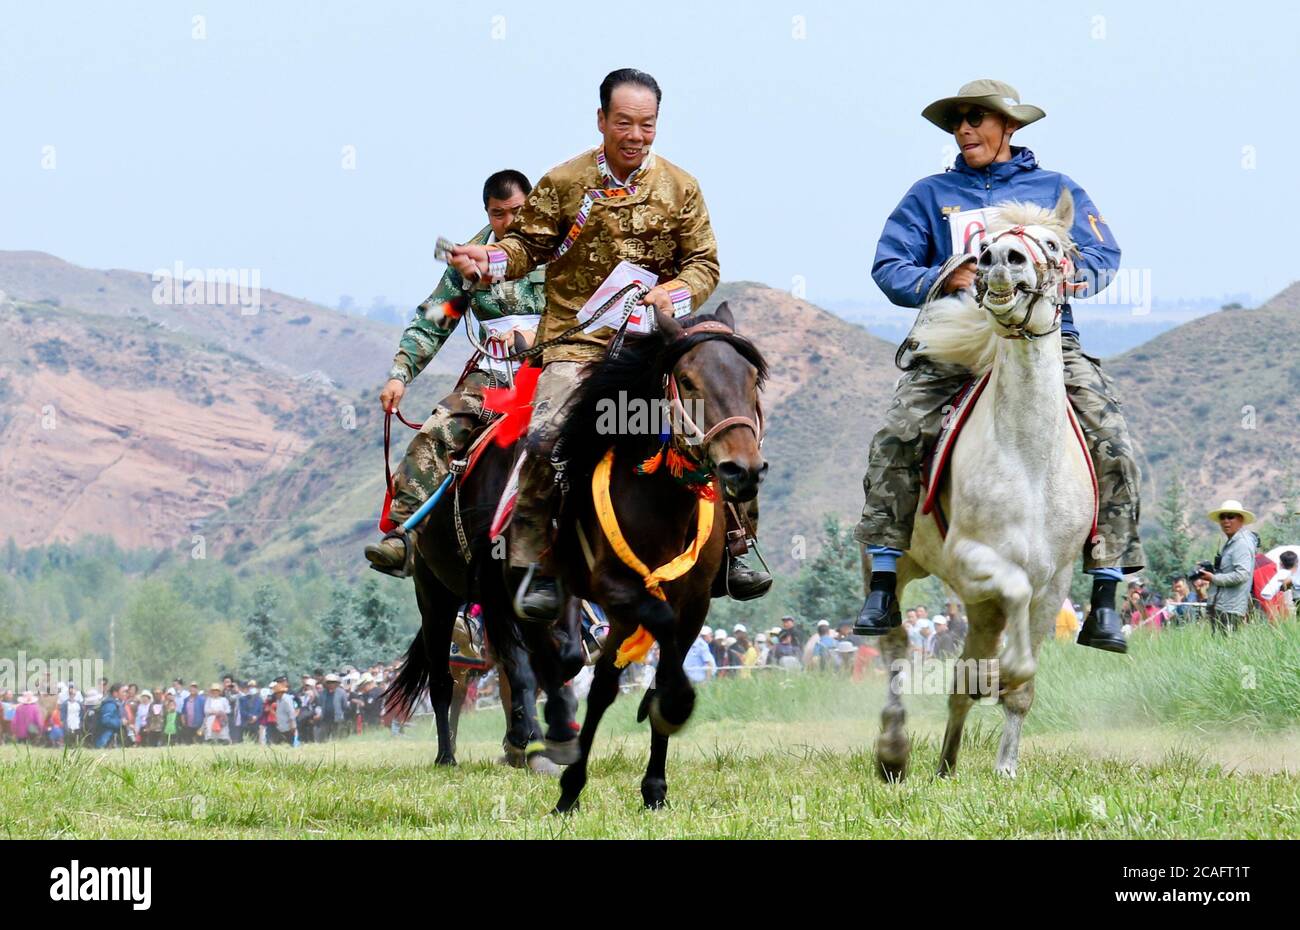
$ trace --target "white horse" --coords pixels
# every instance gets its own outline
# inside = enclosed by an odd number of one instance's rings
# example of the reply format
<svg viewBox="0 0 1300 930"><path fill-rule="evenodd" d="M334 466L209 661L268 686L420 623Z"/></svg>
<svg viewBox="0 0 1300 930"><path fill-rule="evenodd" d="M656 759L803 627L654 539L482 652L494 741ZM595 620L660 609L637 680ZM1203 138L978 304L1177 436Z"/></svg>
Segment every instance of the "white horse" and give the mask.
<svg viewBox="0 0 1300 930"><path fill-rule="evenodd" d="M1068 417L1059 318L1073 272L1073 200L1066 191L1053 210L1017 203L1003 204L978 256L976 298L966 292L926 304L914 332L918 355L992 376L973 406L953 451L939 499L950 521L944 537L932 515L917 512L911 548L898 563L897 596L911 580L934 574L944 581L965 604L970 625L958 670L971 670L980 659L994 670L1006 720L995 770L1014 776L1023 720L1031 705L1038 650L1068 592L1072 573L1095 519L1094 487L1089 462ZM907 634L900 626L883 638L884 654L891 667L889 694L876 751L880 773L890 780L903 777L911 746L905 732L897 659L906 657ZM952 687L939 771L944 776L955 769L965 718L975 698L970 687Z"/></svg>

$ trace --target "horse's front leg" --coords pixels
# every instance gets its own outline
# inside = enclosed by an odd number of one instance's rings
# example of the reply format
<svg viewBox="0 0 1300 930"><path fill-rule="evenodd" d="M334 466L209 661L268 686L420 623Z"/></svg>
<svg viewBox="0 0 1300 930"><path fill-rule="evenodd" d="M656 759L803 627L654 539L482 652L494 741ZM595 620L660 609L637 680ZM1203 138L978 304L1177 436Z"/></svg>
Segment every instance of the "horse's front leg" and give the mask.
<svg viewBox="0 0 1300 930"><path fill-rule="evenodd" d="M1003 623L999 631L1005 634L998 658L998 679L1002 689L1010 690L1031 679L1036 670L1030 627L1030 607L1033 596L1033 588L1024 569L1005 558L989 545L967 539L957 547L955 554L960 582L958 588L964 602L968 605L990 600L996 605Z"/></svg>
<svg viewBox="0 0 1300 930"><path fill-rule="evenodd" d="M505 754L502 760L505 764L518 768L526 768L542 774L558 775L559 769L546 755L536 711L536 696L538 684L528 653L521 643L509 642L497 646L498 665L504 686L508 686L508 700L503 686L503 704L506 708L508 725L503 744Z"/></svg>
<svg viewBox="0 0 1300 930"><path fill-rule="evenodd" d="M655 688L648 691L638 715L639 720L649 714L659 697L661 687L669 694L672 687L687 689L689 706L693 708L694 688L682 669L686 650L698 635L709 610L709 598L701 597L687 602L681 606L681 618L672 632L660 640L660 659L655 681ZM659 809L665 805L667 796L666 765L670 735L652 724L650 754L646 771L641 783L641 790L644 806L649 809ZM675 668L680 674L680 681L675 681L671 673Z"/></svg>
<svg viewBox="0 0 1300 930"><path fill-rule="evenodd" d="M635 607L635 622L646 629L655 639L659 647L659 660L656 668L653 687L648 693L643 708L656 732L669 736L681 729L689 719L694 707L695 692L683 669L684 651L679 643L675 611L669 604L647 595L640 599Z"/></svg>
<svg viewBox="0 0 1300 930"><path fill-rule="evenodd" d="M578 809L580 796L587 779L587 765L596 731L602 716L616 698L621 670L613 665L618 643L611 632L605 651L595 668L592 684L587 697L587 712L579 736L578 759L565 769L560 779L561 795L552 813L563 814Z"/></svg>
<svg viewBox="0 0 1300 930"><path fill-rule="evenodd" d="M1033 702L1034 694L1034 680L1030 679L1011 690L1003 692L1000 699L1005 715L1004 727L995 764L995 773L1014 778L1016 773L1019 747L1024 720Z"/></svg>
<svg viewBox="0 0 1300 930"><path fill-rule="evenodd" d="M578 757L576 712L578 703L569 682L583 667L580 602L577 598L570 598L562 620L552 631L540 631L531 653L535 671L547 695L545 742L547 756L558 765L571 765Z"/></svg>
<svg viewBox="0 0 1300 930"><path fill-rule="evenodd" d="M908 642L906 629L897 626L881 638L881 651L888 670L886 703L881 713L881 732L876 741L875 752L878 773L885 780L891 782L901 781L905 776L912 745L906 731L906 715L901 693L908 688Z"/></svg>
<svg viewBox="0 0 1300 930"><path fill-rule="evenodd" d="M979 689L992 683L977 671L994 656L1003 622L998 607L990 602L966 605L969 625L962 654L956 665L948 703L949 714L943 740L937 774L941 777L951 776L955 771L967 715L976 698L986 696Z"/></svg>

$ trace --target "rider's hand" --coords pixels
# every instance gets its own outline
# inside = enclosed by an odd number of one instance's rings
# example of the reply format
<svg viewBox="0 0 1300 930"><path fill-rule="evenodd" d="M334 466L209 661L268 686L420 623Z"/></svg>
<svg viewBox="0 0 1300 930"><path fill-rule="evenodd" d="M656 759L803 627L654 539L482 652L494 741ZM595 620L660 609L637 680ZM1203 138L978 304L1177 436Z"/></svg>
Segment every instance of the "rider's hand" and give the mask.
<svg viewBox="0 0 1300 930"><path fill-rule="evenodd" d="M477 278L486 279L488 274L488 255L486 246L476 245L458 245L452 251L448 263L459 272L464 279L468 281Z"/></svg>
<svg viewBox="0 0 1300 930"><path fill-rule="evenodd" d="M660 284L648 292L639 303L643 305L653 306L671 318L674 314L674 307L668 289Z"/></svg>
<svg viewBox="0 0 1300 930"><path fill-rule="evenodd" d="M401 380L393 379L387 382L381 393L380 399L383 410L387 413L391 413L397 409L404 394L406 385Z"/></svg>
<svg viewBox="0 0 1300 930"><path fill-rule="evenodd" d="M972 288L975 282L976 274L974 264L967 263L955 271L944 283L942 291L946 294L951 294L958 291Z"/></svg>

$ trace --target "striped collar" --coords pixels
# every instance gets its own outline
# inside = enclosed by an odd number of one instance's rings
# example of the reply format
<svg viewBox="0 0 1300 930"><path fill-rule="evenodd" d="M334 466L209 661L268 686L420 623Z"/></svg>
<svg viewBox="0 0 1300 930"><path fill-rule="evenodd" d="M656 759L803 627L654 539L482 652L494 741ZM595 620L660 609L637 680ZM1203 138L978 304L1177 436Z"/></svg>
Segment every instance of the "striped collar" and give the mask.
<svg viewBox="0 0 1300 930"><path fill-rule="evenodd" d="M648 172L653 165L655 156L653 150L647 155L640 166L625 180L621 180L615 177L607 162L602 146L596 150L596 161L606 187L619 187L623 188L630 187L636 179Z"/></svg>

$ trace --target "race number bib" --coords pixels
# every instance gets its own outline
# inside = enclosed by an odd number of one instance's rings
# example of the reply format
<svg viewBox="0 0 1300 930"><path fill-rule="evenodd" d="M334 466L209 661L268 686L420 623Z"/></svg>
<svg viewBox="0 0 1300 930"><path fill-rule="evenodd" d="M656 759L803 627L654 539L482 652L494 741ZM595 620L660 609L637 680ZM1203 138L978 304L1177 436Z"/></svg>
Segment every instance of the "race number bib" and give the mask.
<svg viewBox="0 0 1300 930"><path fill-rule="evenodd" d="M977 255L981 244L987 236L987 230L996 220L1001 211L997 208L987 207L952 213L948 217L953 255L964 254Z"/></svg>
<svg viewBox="0 0 1300 930"><path fill-rule="evenodd" d="M478 363L479 370L491 372L504 377L508 366L511 371L517 371L521 363L517 361L507 362L499 356L515 352L513 334L517 332L527 334L527 343L532 344L541 319L539 315L511 315L500 318L480 321L484 337L496 336L500 339L487 339L485 346L487 353Z"/></svg>

